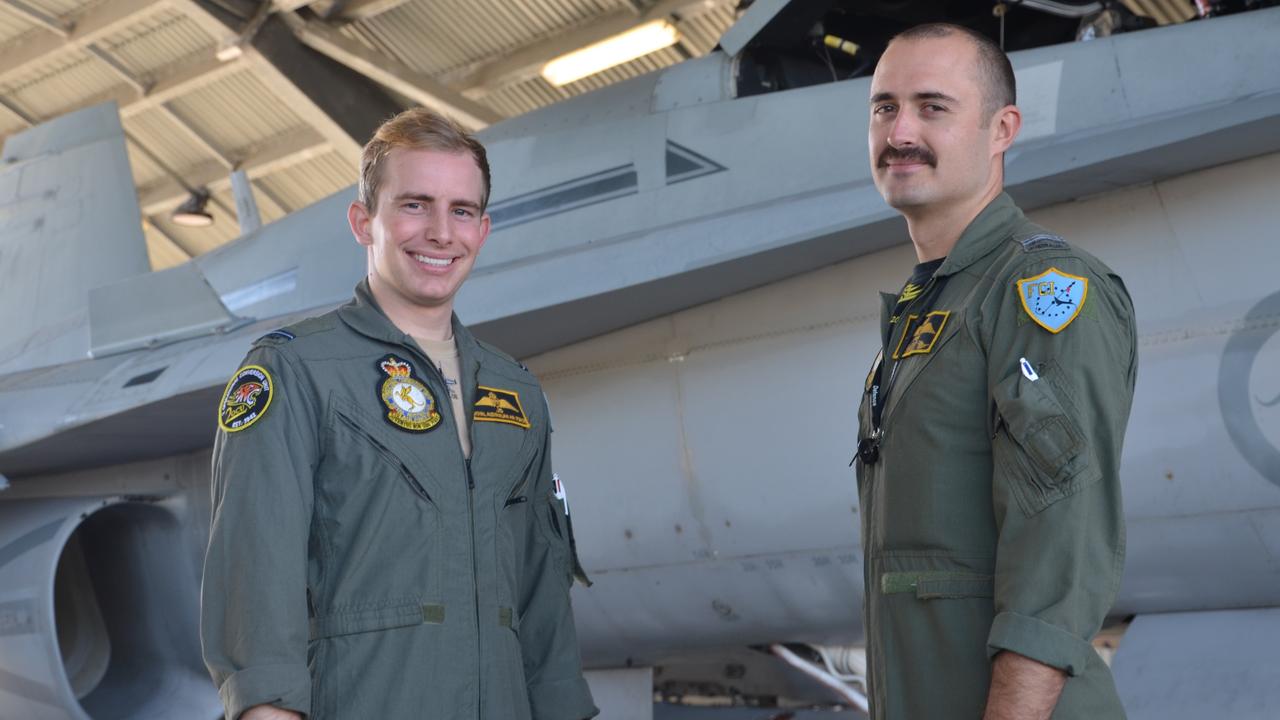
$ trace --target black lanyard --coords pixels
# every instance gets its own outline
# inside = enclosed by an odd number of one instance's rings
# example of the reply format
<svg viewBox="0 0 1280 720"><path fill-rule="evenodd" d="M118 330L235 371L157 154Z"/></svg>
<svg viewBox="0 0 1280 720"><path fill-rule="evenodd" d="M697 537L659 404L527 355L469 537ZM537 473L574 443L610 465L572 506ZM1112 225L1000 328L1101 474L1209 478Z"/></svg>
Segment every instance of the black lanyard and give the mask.
<svg viewBox="0 0 1280 720"><path fill-rule="evenodd" d="M879 450L884 434L882 423L882 416L895 382L903 358L894 358L889 349L894 336L894 326L900 326L899 345L902 343L903 335L911 330L908 312L919 304L927 308L936 297L945 283L946 277L937 278L936 274L930 278L921 293L896 315L898 320L884 338L884 344L874 374L873 383L871 387L871 421L872 431L869 436L859 442L858 455L866 464L873 464L879 460ZM883 379L885 364L892 362L887 381Z"/></svg>

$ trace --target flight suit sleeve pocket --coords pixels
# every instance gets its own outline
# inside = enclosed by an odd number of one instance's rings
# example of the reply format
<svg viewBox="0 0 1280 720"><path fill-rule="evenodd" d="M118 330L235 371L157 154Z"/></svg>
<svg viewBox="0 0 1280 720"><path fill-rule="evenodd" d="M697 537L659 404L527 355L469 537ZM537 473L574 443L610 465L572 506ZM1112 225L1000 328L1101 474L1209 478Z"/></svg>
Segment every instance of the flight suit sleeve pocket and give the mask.
<svg viewBox="0 0 1280 720"><path fill-rule="evenodd" d="M549 530L547 537L555 551L558 561L564 569L567 578L570 585L576 580L586 587L590 587L593 583L586 574L578 558L576 544L571 519L561 501L552 493L547 493L546 522L540 524Z"/></svg>
<svg viewBox="0 0 1280 720"><path fill-rule="evenodd" d="M993 447L996 477L995 488L998 493L1003 483L1009 487L1025 515L1031 516L1100 479L1101 473L1086 440L1063 395L1064 390L1056 377L1061 371L1053 361L1040 366L1037 380L1031 380L1021 372L1016 372L998 384L992 393L997 419Z"/></svg>

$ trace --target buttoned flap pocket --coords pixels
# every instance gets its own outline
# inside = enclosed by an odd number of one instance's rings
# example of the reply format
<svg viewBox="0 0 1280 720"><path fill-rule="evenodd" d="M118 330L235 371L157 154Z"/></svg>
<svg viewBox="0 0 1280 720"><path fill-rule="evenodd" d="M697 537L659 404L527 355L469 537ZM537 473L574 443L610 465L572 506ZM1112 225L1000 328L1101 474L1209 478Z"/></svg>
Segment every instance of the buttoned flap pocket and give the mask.
<svg viewBox="0 0 1280 720"><path fill-rule="evenodd" d="M1002 482L1010 487L1025 515L1035 515L1054 503L1101 479L1100 469L1076 418L1073 406L1061 379L1061 370L1054 361L1040 364L1034 381L1021 371L1016 371L996 386L993 396L997 418L993 449L997 475L994 482L998 493Z"/></svg>
<svg viewBox="0 0 1280 720"><path fill-rule="evenodd" d="M438 604L424 604L416 602L397 604L387 606L340 611L312 618L310 622L310 635L312 640L362 633L376 632L425 624L443 624L445 617L445 606Z"/></svg>
<svg viewBox="0 0 1280 720"><path fill-rule="evenodd" d="M881 577L881 590L883 594L911 593L919 600L971 598L994 598L994 575L957 571L895 571L884 573Z"/></svg>

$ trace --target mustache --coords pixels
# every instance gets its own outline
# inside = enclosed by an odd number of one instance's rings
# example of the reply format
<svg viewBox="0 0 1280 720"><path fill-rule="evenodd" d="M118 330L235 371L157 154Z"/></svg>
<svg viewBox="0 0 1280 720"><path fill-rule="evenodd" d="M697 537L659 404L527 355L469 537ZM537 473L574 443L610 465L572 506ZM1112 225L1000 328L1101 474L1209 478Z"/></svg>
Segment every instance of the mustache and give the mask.
<svg viewBox="0 0 1280 720"><path fill-rule="evenodd" d="M931 167L936 167L937 162L936 157L931 151L922 147L896 148L889 146L881 153L877 160L877 167L887 167L890 161L894 160L908 162L917 162L929 165Z"/></svg>

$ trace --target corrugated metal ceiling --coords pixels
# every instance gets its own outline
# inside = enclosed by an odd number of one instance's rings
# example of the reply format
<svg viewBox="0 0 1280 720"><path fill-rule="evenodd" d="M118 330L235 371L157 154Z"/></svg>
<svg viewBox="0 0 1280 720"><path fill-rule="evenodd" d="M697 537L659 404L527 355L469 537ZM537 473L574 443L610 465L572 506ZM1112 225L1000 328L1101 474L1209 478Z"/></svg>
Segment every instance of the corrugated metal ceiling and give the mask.
<svg viewBox="0 0 1280 720"><path fill-rule="evenodd" d="M127 9L130 13L90 43L75 42L15 69L0 66L0 102L37 123L111 96L137 103L124 117L135 184L153 211L143 224L153 267L168 267L233 239L238 233L223 164L265 158L263 168L251 168L263 220L269 222L354 183L356 173L351 157L340 154L306 118L273 90L254 63L239 63L235 70L190 83L161 103L146 100L147 89L180 69L213 63L213 50L232 35L200 15L195 0L157 0L152 6L135 0L24 0L28 5L65 22L105 10ZM655 0L411 0L372 17L333 25L344 36L444 83L458 82L467 72L610 18L632 15ZM511 79L469 94L504 116L512 116L708 52L732 21L734 0L707 0L691 4L689 17L677 18L682 43L558 89L539 77ZM169 210L181 201L181 184L214 182L210 211L217 221L209 228L185 228L171 223ZM47 39L51 32L9 5L0 5L0 63L33 38ZM25 121L0 106L0 135L24 129Z"/></svg>

